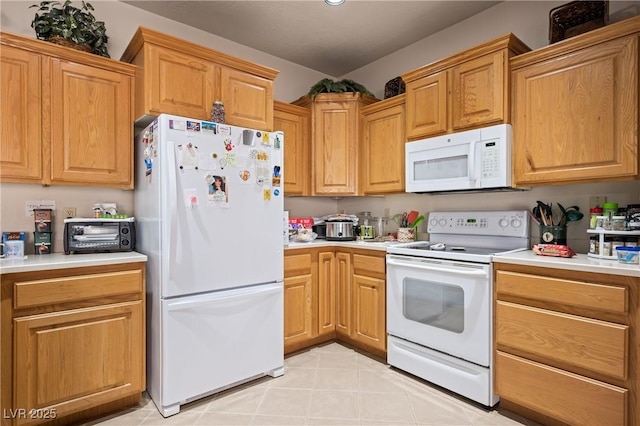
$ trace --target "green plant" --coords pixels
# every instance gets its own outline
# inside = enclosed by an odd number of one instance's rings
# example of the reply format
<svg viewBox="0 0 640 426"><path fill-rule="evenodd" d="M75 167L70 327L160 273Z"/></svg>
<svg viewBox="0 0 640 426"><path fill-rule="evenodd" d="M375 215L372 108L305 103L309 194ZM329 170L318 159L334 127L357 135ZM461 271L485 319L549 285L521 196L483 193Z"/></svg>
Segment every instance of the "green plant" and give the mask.
<svg viewBox="0 0 640 426"><path fill-rule="evenodd" d="M339 81L335 81L329 78L324 78L312 86L308 94L313 99L318 93L342 93L349 92L365 94L371 96L375 96L366 89L366 87L350 79L344 79Z"/></svg>
<svg viewBox="0 0 640 426"><path fill-rule="evenodd" d="M97 21L92 12L95 8L89 3L82 0L82 7L78 8L71 5L71 0L65 0L63 4L57 1L43 1L39 4L30 5L30 8L39 8L31 24L35 31L38 39L47 40L57 36L81 45L86 44L92 48L92 52L100 56L109 57L107 46L108 39L105 25L103 21Z"/></svg>

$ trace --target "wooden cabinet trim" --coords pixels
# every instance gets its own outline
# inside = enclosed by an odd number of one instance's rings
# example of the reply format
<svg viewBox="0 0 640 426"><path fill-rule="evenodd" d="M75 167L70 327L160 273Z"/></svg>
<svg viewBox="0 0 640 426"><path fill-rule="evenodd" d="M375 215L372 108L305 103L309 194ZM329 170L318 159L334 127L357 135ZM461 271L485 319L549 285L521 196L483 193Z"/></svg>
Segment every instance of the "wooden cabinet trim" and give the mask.
<svg viewBox="0 0 640 426"><path fill-rule="evenodd" d="M511 70L516 70L533 64L569 54L579 49L587 48L618 38L625 37L632 34L640 33L640 16L636 16L610 25L605 26L571 38L513 57L510 61Z"/></svg>
<svg viewBox="0 0 640 426"><path fill-rule="evenodd" d="M264 66L260 65L196 44L189 41L168 35L140 25L137 30L128 46L121 57L121 61L127 62L131 62L142 48L145 43L150 43L176 50L185 54L204 59L223 65L263 77L272 80L274 80L280 71Z"/></svg>
<svg viewBox="0 0 640 426"><path fill-rule="evenodd" d="M508 49L511 55L518 55L532 50L514 35L510 33L471 48L406 73L401 75L404 82L408 83L427 75L445 70L460 63L503 49Z"/></svg>
<svg viewBox="0 0 640 426"><path fill-rule="evenodd" d="M83 275L31 281L18 281L14 283L14 308L17 309L35 306L70 302L93 298L106 297L116 295L141 292L143 288L143 270L131 270L99 274Z"/></svg>

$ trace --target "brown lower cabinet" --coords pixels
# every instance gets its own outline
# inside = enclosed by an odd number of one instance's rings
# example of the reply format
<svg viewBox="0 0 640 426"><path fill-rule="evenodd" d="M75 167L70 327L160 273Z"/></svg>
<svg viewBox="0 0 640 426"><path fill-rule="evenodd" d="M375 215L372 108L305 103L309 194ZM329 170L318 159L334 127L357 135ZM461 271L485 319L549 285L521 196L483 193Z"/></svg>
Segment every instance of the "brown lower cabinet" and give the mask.
<svg viewBox="0 0 640 426"><path fill-rule="evenodd" d="M293 249L285 250L285 280L284 351L288 354L324 342L336 340L345 342L382 358L386 358L385 285L385 252L381 251L341 248L337 249L325 248Z"/></svg>
<svg viewBox="0 0 640 426"><path fill-rule="evenodd" d="M145 387L145 263L125 263L125 264L5 274L1 278L1 356L0 369L3 413L1 422L3 426L47 423L54 424L69 424L109 413L120 408L137 404Z"/></svg>
<svg viewBox="0 0 640 426"><path fill-rule="evenodd" d="M640 278L499 263L495 264L495 389L500 398L500 406L511 410L544 424L603 425L640 425L638 406L640 325L639 305Z"/></svg>

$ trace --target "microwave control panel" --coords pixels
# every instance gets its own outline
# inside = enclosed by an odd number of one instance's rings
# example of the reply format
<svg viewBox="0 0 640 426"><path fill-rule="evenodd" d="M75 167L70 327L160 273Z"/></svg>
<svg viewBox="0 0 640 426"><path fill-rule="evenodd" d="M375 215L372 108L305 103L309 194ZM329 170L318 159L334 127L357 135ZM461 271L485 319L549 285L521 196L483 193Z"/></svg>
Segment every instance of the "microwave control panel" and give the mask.
<svg viewBox="0 0 640 426"><path fill-rule="evenodd" d="M499 177L500 173L499 168L499 160L500 156L498 144L494 141L489 142L483 142L481 148L481 171L483 179Z"/></svg>

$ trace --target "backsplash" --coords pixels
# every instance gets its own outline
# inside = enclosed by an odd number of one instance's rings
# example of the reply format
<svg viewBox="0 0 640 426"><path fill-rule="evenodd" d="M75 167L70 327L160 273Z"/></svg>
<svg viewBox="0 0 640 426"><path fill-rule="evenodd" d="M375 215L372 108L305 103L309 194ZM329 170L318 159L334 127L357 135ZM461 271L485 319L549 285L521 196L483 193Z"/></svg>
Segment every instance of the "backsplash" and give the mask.
<svg viewBox="0 0 640 426"><path fill-rule="evenodd" d="M423 214L433 211L460 210L531 210L538 200L556 205L559 201L565 207L577 205L585 215L581 221L569 223L567 231L568 245L579 253L587 253L589 246L589 236L586 232L589 225L589 200L591 196L606 196L608 201L617 202L621 208L629 204L640 203L640 181L584 184L540 187L525 191L503 192L463 193L440 195L418 194L404 194L370 197L319 198L315 197L285 198L285 209L290 210L290 216L319 216L337 212L356 213L369 210L373 216L385 216L386 211L390 215L410 210L416 210ZM531 232L531 244L539 243L539 226L532 221ZM428 240L427 225L424 221L418 229L418 240ZM390 224L387 229L391 229L396 225Z"/></svg>

